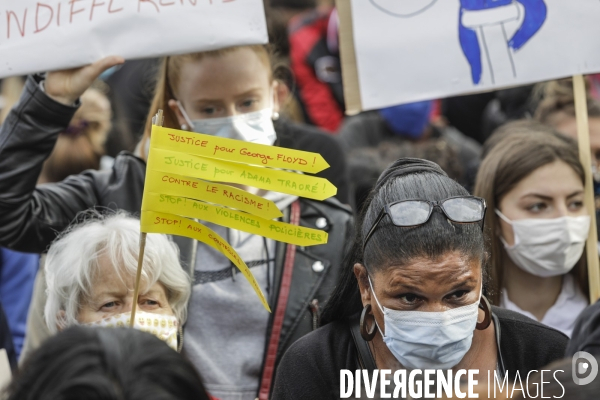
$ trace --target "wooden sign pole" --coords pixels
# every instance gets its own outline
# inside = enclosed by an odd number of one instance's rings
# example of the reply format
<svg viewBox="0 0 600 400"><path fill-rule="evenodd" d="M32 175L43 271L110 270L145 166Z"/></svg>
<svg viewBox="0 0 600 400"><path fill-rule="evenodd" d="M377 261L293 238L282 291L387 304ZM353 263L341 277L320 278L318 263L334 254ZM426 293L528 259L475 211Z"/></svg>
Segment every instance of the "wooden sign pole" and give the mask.
<svg viewBox="0 0 600 400"><path fill-rule="evenodd" d="M585 172L585 197L584 201L591 221L589 234L586 245L588 275L589 281L590 303L596 302L600 297L600 266L597 241L598 242L596 223L596 215L593 184L593 180L591 168L592 163L591 158L586 89L583 75L575 75L573 78L573 83L576 113L578 134L579 156Z"/></svg>
<svg viewBox="0 0 600 400"><path fill-rule="evenodd" d="M138 300L140 283L146 242L147 233L142 232L140 235L140 247L138 259L138 264L136 276L131 315L130 320L130 327L134 327L134 320L136 312ZM153 118L153 125L162 126L163 120L163 110L159 109L157 113Z"/></svg>

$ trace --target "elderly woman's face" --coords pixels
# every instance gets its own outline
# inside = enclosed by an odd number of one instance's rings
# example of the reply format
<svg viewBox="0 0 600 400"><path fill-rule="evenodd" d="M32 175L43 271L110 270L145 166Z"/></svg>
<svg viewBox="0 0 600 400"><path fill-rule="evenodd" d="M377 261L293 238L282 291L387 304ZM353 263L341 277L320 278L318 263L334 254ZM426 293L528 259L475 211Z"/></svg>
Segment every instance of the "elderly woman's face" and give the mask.
<svg viewBox="0 0 600 400"><path fill-rule="evenodd" d="M101 257L99 272L96 277L89 297L83 301L80 307L77 319L80 324L95 322L111 316L131 311L133 302L133 295L135 283L135 276L131 275L125 275L123 280L114 273L114 268L106 263L109 261ZM149 288L144 293L140 292L138 298L138 304L137 309L151 313L169 315L174 315L173 311L167 299L166 291L163 285L157 282ZM143 281L141 286L143 289Z"/></svg>
<svg viewBox="0 0 600 400"><path fill-rule="evenodd" d="M439 312L472 304L479 300L481 284L481 261L469 259L459 252L449 252L438 259L416 258L410 261L407 265L397 266L391 266L375 272L371 275L371 280L375 294L380 303L384 307L397 310L412 311ZM363 305L371 304L373 312L379 324L383 323L383 315L372 295L365 266L356 263L354 271L359 283Z"/></svg>

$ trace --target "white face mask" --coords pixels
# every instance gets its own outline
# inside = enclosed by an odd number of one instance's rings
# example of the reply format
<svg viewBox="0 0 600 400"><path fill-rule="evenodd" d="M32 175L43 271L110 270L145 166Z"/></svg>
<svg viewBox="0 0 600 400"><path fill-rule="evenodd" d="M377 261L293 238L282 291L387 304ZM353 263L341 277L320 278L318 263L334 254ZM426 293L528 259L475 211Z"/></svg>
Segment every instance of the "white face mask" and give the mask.
<svg viewBox="0 0 600 400"><path fill-rule="evenodd" d="M500 236L508 255L517 266L533 275L541 277L548 277L562 275L568 273L581 257L590 228L590 216L564 217L552 219L532 219L510 220L496 208L497 215L513 227L514 244L510 247L504 239Z"/></svg>
<svg viewBox="0 0 600 400"><path fill-rule="evenodd" d="M384 342L390 351L403 366L410 369L450 369L461 361L470 348L478 317L479 301L469 305L441 312L402 311L386 308L381 306L374 292L372 284L369 277L372 294L384 316L384 322L385 336L378 326Z"/></svg>
<svg viewBox="0 0 600 400"><path fill-rule="evenodd" d="M133 328L142 331L150 333L156 336L167 343L173 349L178 351L178 342L177 338L178 328L178 322L176 316L151 313L140 311L136 311ZM130 312L118 314L93 322L84 324L85 326L100 327L108 327L113 328L130 326Z"/></svg>
<svg viewBox="0 0 600 400"><path fill-rule="evenodd" d="M202 119L191 120L179 101L177 103L179 108L190 127L195 132L226 138L241 140L254 143L268 145L273 145L276 139L276 135L272 119L274 114L272 106L259 111L231 116L229 117Z"/></svg>

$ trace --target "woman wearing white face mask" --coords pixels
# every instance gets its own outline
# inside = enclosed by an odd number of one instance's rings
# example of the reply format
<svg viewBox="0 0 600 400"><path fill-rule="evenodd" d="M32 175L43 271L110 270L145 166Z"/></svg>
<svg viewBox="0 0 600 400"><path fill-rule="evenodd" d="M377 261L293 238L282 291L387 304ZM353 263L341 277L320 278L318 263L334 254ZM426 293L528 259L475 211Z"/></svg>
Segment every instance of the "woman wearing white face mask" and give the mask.
<svg viewBox="0 0 600 400"><path fill-rule="evenodd" d="M251 286L225 256L206 245L177 235L174 240L179 247L181 263L193 277L193 286L184 333L186 338L183 351L202 374L208 391L221 400L250 400L269 397L276 367L283 353L295 340L318 327L321 309L339 278L343 249L352 226L351 211L334 198L323 201L315 201L262 190L259 194L275 202L282 212L284 221L302 226L327 230L329 238L328 244L306 248L289 246L255 235L207 223L230 243L250 268L267 298L272 310L279 310L277 319L267 312L257 299ZM122 60L112 57L80 69L47 73L46 77L29 77L20 101L0 129L0 245L23 251L42 252L61 230L65 229L78 212L94 207L104 207L136 213L140 211L146 168L144 148L151 132L148 128L136 154L122 152L116 159L112 170L85 172L55 184L35 186L39 169L55 143L57 134L64 129L78 106L77 99L103 69ZM328 158L343 153L333 137L284 121L270 122L276 115L280 90L274 79L267 49L263 46L242 46L200 53L167 57L159 74L150 116L159 108L164 110L164 127L194 129L214 117L218 128L208 133L234 136L239 139L272 143L273 128L277 137L273 145L322 153L332 167L323 174L335 184L345 181L345 160Z"/></svg>
<svg viewBox="0 0 600 400"><path fill-rule="evenodd" d="M483 199L469 195L465 189L446 175L435 163L417 159L400 159L382 173L365 206L364 213L357 227L357 236L346 261L342 279L324 312L323 319L327 325L301 339L290 348L282 360L275 385L274 399L340 398L340 370L381 370L424 369L478 369L480 382L485 382L489 373L512 382L518 370L520 377L563 356L567 338L561 333L514 312L490 306L482 292L484 288L484 265L487 257L484 246L483 227L486 205Z"/></svg>
<svg viewBox="0 0 600 400"><path fill-rule="evenodd" d="M519 312L570 335L578 315L588 305L587 294L587 279L584 249L590 226L590 219L583 205L584 190L583 169L579 161L577 147L574 141L557 133L550 128L532 121L520 121L505 125L490 137L482 164L478 173L475 193L486 199L491 211L485 219L492 246L492 277L490 295L492 303Z"/></svg>
<svg viewBox="0 0 600 400"><path fill-rule="evenodd" d="M289 94L287 86L276 79L270 52L265 46L256 45L227 48L213 51L172 56L164 59L159 70L156 91L150 111L151 115L161 108L164 112L164 126L257 143L320 153L331 166L317 175L331 181L338 189L336 197L343 203L348 203L348 186L345 157L339 143L334 138L311 126L293 123L280 114ZM145 157L151 130L151 120L148 118L142 141L141 155Z"/></svg>
<svg viewBox="0 0 600 400"><path fill-rule="evenodd" d="M50 246L45 266L48 298L45 305L45 319L50 332L54 333L73 325L128 327L132 308L140 229L139 220L118 214L104 219L87 221L79 225L75 225ZM182 343L181 328L187 319L187 305L190 295L190 279L179 263L177 247L164 235L148 234L140 291L134 327L154 334L175 350L181 350Z"/></svg>

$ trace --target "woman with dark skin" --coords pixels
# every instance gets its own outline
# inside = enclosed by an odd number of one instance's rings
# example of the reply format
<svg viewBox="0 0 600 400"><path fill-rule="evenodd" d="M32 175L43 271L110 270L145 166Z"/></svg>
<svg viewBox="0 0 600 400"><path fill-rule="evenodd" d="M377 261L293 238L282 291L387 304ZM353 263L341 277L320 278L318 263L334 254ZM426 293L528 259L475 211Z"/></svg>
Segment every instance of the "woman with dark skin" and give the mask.
<svg viewBox="0 0 600 400"><path fill-rule="evenodd" d="M517 372L524 377L530 371L562 357L567 341L563 334L516 313L490 306L483 293L487 274L484 267L487 258L482 227L486 209L485 200L471 196L456 182L450 179L435 163L416 159L400 159L383 172L365 205L357 226L354 245L346 260L342 278L324 312L323 321L326 325L301 339L289 348L278 369L273 398L280 399L320 398L340 398L340 370L374 370L433 369L447 370L478 369L480 382L495 374L502 380L506 375L511 381Z"/></svg>

